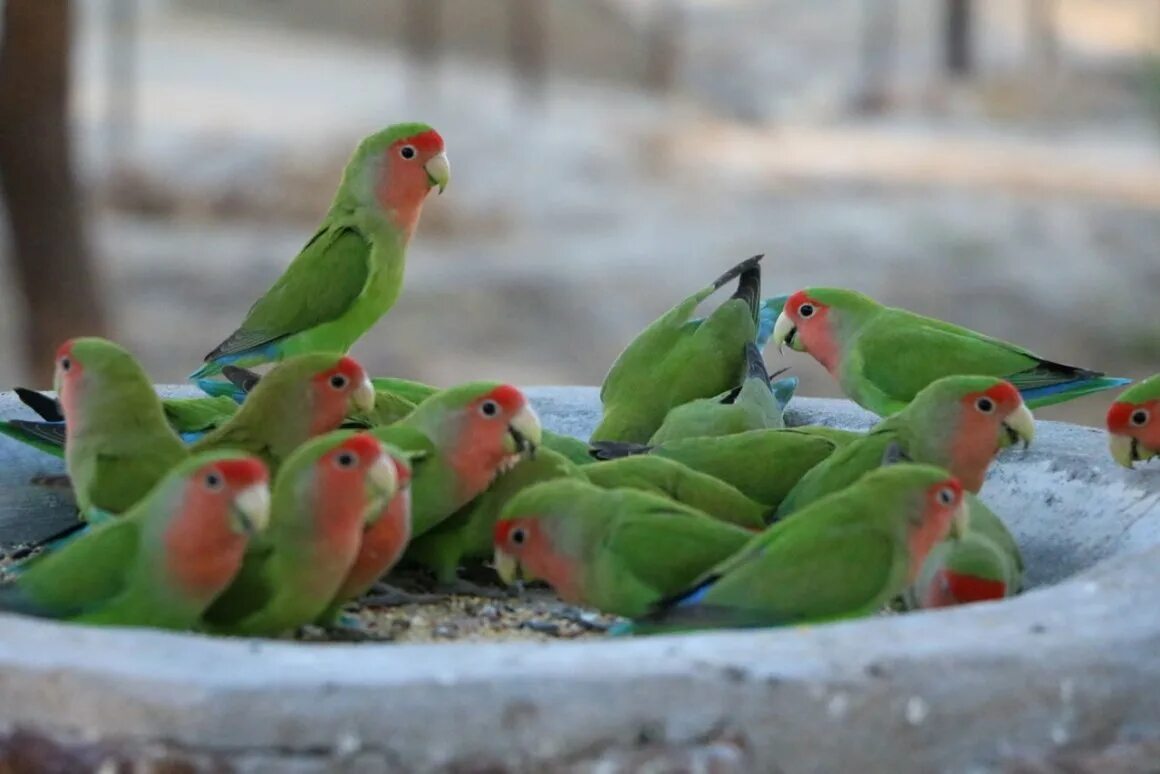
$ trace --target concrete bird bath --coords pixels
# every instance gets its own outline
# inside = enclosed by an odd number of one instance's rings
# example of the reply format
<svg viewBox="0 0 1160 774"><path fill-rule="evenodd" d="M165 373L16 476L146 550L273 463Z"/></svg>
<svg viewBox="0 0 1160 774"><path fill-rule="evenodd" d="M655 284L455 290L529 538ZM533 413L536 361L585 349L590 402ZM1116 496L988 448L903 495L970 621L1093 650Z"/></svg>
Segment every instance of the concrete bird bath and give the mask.
<svg viewBox="0 0 1160 774"><path fill-rule="evenodd" d="M804 628L585 642L403 645L308 644L221 639L147 631L86 628L0 615L0 769L43 770L52 764L95 771L102 763L147 760L208 770L267 771L621 771L651 765L655 771L877 772L1154 771L1160 754L1160 466L1129 472L1112 465L1102 431L1043 421L1032 450L1006 452L984 488L984 500L1009 522L1024 550L1031 590L1013 601ZM30 475L60 472L60 466L39 453L0 437L0 544L48 533L71 518L65 494L27 487ZM532 388L529 392L547 427L586 438L598 417L593 388ZM791 406L791 424L814 422L860 430L874 419L847 402L797 398ZM0 417L28 416L12 395L0 396Z"/></svg>

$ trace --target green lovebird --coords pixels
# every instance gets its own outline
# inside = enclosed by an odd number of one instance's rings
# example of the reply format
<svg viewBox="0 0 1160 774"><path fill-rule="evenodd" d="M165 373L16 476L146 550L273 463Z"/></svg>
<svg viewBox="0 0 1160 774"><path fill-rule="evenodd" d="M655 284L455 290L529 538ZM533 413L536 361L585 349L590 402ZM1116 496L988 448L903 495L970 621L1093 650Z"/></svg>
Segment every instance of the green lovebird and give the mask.
<svg viewBox="0 0 1160 774"><path fill-rule="evenodd" d="M582 472L589 482L604 489L628 488L656 494L700 511L716 519L751 530L763 530L771 509L751 499L729 484L674 460L656 455L636 455L585 466Z"/></svg>
<svg viewBox="0 0 1160 774"><path fill-rule="evenodd" d="M652 323L631 342L614 362L603 383L600 393L603 410L602 420L591 436L593 440L644 443L656 432L671 409L699 398L710 398L735 388L745 370L744 347L756 339L760 306L760 262L763 256L758 255L737 265L706 287L682 301ZM738 279L738 289L705 319L692 319L696 308L718 289L734 279Z"/></svg>
<svg viewBox="0 0 1160 774"><path fill-rule="evenodd" d="M758 429L776 429L784 427L783 413L797 385L797 377L788 377L772 385L761 352L755 344L750 342L744 346L747 369L739 385L725 393L711 398L701 398L673 408L669 411L660 427L649 440L650 446L686 438L728 435Z"/></svg>
<svg viewBox="0 0 1160 774"><path fill-rule="evenodd" d="M247 366L276 361L294 355L318 352L344 353L395 304L402 286L407 246L416 228L424 201L432 188L444 189L451 173L442 137L425 123L395 124L362 140L348 162L331 205L319 229L268 292L256 301L239 328L206 356L204 365L189 377L196 380L218 374L226 363Z"/></svg>
<svg viewBox="0 0 1160 774"><path fill-rule="evenodd" d="M594 443L591 453L599 459L611 459L628 454L646 453L670 459L727 483L749 498L767 506L777 506L808 471L828 457L837 449L860 438L861 434L827 428L806 426L792 429L770 430L755 430L726 436L689 438L663 444L656 447Z"/></svg>
<svg viewBox="0 0 1160 774"><path fill-rule="evenodd" d="M241 566L248 541L265 528L269 504L267 472L260 460L233 452L200 454L178 463L147 496L118 519L94 528L90 533L55 552L34 557L18 579L0 587L0 609L83 623L180 629L192 628L204 611L233 580Z"/></svg>
<svg viewBox="0 0 1160 774"><path fill-rule="evenodd" d="M631 489L605 490L580 481L559 479L525 489L507 504L494 530L495 566L502 580L509 584L520 574L548 582L565 602L590 606L611 614L634 616L644 613L651 604L681 588L746 544L752 533L662 497Z"/></svg>
<svg viewBox="0 0 1160 774"><path fill-rule="evenodd" d="M1001 449L1019 441L1030 444L1034 436L1034 420L1016 389L1004 379L982 376L951 376L939 379L922 389L910 404L900 412L883 420L864 437L846 446L805 474L777 509L777 519L783 518L819 499L854 483L867 473L878 468L887 455L944 468L957 477L969 492L981 490L989 464Z"/></svg>
<svg viewBox="0 0 1160 774"><path fill-rule="evenodd" d="M773 335L774 343L809 353L833 375L846 395L862 407L881 416L888 416L904 408L921 389L940 377L959 374L989 375L1004 378L1018 389L1029 408L1035 409L1126 384L1130 380L1106 377L1101 373L1048 361L1020 347L952 324L885 305L851 289L811 288L791 294L777 320Z"/></svg>
<svg viewBox="0 0 1160 774"><path fill-rule="evenodd" d="M379 516L373 518L362 535L358 552L351 567L329 606L317 619L318 623L329 626L338 622L342 605L363 595L383 576L391 569L400 558L410 539L411 529L411 468L405 453L384 443L384 449L394 469L396 489Z"/></svg>
<svg viewBox="0 0 1160 774"><path fill-rule="evenodd" d="M1106 420L1109 436L1110 451L1114 460L1125 467L1132 468L1135 462L1148 460L1160 454L1160 375L1155 375L1124 391L1109 409Z"/></svg>
<svg viewBox="0 0 1160 774"><path fill-rule="evenodd" d="M912 608L936 608L982 601L999 600L1015 595L1023 589L1023 561L1018 545L1001 520L975 496L968 493L967 502L970 512L970 532L961 540L945 540L934 547L923 564L918 576L906 595L906 606Z"/></svg>
<svg viewBox="0 0 1160 774"><path fill-rule="evenodd" d="M367 520L377 518L396 491L395 469L382 445L369 434L338 430L303 444L284 464L274 483L269 527L263 537L249 546L239 575L204 613L202 628L215 633L256 636L279 636L315 620L332 602L356 559Z"/></svg>
<svg viewBox="0 0 1160 774"><path fill-rule="evenodd" d="M422 402L404 419L392 425L370 431L379 439L398 448L409 456L412 469L412 535L416 539L450 516L484 491L501 471L509 468L541 444L542 432L538 418L523 394L516 387L495 382L471 382L438 392Z"/></svg>
<svg viewBox="0 0 1160 774"><path fill-rule="evenodd" d="M375 394L368 377L361 365L351 357L332 353L316 353L286 359L265 374L233 416L224 424L207 434L190 447L194 451L219 448L241 449L262 458L276 475L280 463L306 440L339 428L348 413L374 411Z"/></svg>
<svg viewBox="0 0 1160 774"><path fill-rule="evenodd" d="M457 570L464 560L482 560L492 557L494 526L502 510L512 498L531 485L559 478L584 479L580 469L563 456L544 447L536 451L535 456L520 460L508 471L501 473L485 491L445 520L414 541L407 553L408 558L432 570L441 584L452 584L457 578Z"/></svg>
<svg viewBox="0 0 1160 774"><path fill-rule="evenodd" d="M711 569L689 587L659 602L648 614L616 633L647 633L714 628L783 626L856 617L875 613L912 583L930 550L949 534L964 535L969 517L960 483L943 469L911 464L887 466L865 476L856 484L814 503L791 518L752 538L744 548Z"/></svg>

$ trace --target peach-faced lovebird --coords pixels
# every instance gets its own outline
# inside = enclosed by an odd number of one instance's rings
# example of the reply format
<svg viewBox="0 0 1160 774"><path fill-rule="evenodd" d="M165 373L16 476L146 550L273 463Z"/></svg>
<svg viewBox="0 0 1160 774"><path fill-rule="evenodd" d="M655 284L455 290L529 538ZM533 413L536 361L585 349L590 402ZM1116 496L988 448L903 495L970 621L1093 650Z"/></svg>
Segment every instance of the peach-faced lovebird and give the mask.
<svg viewBox="0 0 1160 774"><path fill-rule="evenodd" d="M1119 464L1131 469L1136 461L1145 461L1160 454L1160 374L1145 380L1123 392L1108 410L1106 421L1110 438L1109 443L1112 456Z"/></svg>
<svg viewBox="0 0 1160 774"><path fill-rule="evenodd" d="M513 386L494 382L471 382L436 393L422 402L404 420L371 431L377 438L400 449L409 456L412 467L412 536L417 538L451 515L485 490L500 472L514 465L520 458L540 445L542 434L540 422L523 393Z"/></svg>
<svg viewBox="0 0 1160 774"><path fill-rule="evenodd" d="M716 396L735 388L745 371L745 344L754 342L757 335L761 285L760 264L762 256L758 255L735 266L706 287L685 299L652 323L629 344L612 365L603 383L600 394L604 416L592 435L592 440L644 443L656 432L671 409L696 399ZM739 280L736 292L705 319L692 319L697 306L721 287L734 279Z"/></svg>
<svg viewBox="0 0 1160 774"><path fill-rule="evenodd" d="M411 532L411 468L406 455L399 450L384 444L384 448L395 471L396 491L381 512L366 528L362 535L359 550L351 567L328 608L319 617L318 622L328 626L338 620L342 605L365 594L379 578L388 573L401 556L409 541Z"/></svg>
<svg viewBox="0 0 1160 774"><path fill-rule="evenodd" d="M941 468L909 464L886 466L862 478L858 483L819 501L755 537L737 553L711 569L687 589L660 602L655 609L622 632L646 633L695 629L779 626L854 617L875 613L912 583L930 550L950 533L964 535L969 518L960 482Z"/></svg>
<svg viewBox="0 0 1160 774"><path fill-rule="evenodd" d="M494 526L506 504L524 489L541 482L561 478L585 479L579 468L562 455L541 447L534 456L518 461L513 468L500 474L486 490L446 519L415 540L408 550L408 558L432 570L441 584L449 586L456 582L458 569L464 560L491 558L493 551L493 538Z"/></svg>
<svg viewBox="0 0 1160 774"><path fill-rule="evenodd" d="M902 409L921 389L942 376L964 374L997 376L1012 382L1030 408L1038 408L1126 384L1129 380L1106 377L1101 373L1046 360L1018 346L943 321L884 305L856 291L830 288L809 288L790 295L777 321L773 338L777 345L787 344L793 349L809 353L835 377L846 395L865 409L885 417Z"/></svg>
<svg viewBox="0 0 1160 774"><path fill-rule="evenodd" d="M970 513L970 532L960 540L944 540L932 549L904 599L908 608L935 608L991 600L1000 600L1022 591L1023 560L1018 545L999 517L975 496L968 493L966 498Z"/></svg>
<svg viewBox="0 0 1160 774"><path fill-rule="evenodd" d="M753 534L667 499L632 489L605 490L580 481L560 479L527 488L509 502L494 530L496 571L509 584L520 574L548 582L565 602L592 606L604 612L626 616L640 615L653 603L690 583L695 578L742 547Z"/></svg>
<svg viewBox="0 0 1160 774"><path fill-rule="evenodd" d="M204 365L190 376L193 380L218 374L224 364L255 365L305 353L324 352L344 353L396 302L402 286L407 246L419 221L422 206L431 188L445 189L451 172L442 137L425 123L395 124L362 140L348 162L328 212L319 229L272 287L252 305L240 327L206 356Z"/></svg>
<svg viewBox="0 0 1160 774"><path fill-rule="evenodd" d="M226 589L240 569L248 541L265 528L269 504L266 468L259 460L236 452L214 452L195 456L177 464L146 497L116 520L95 527L89 534L54 552L32 558L20 578L0 588L0 609L85 623L182 629L192 628L205 609Z"/></svg>
<svg viewBox="0 0 1160 774"><path fill-rule="evenodd" d="M980 490L990 463L1000 450L1019 441L1029 444L1034 438L1034 421L1016 389L1003 379L984 376L949 376L937 380L921 390L905 409L883 420L864 437L842 448L807 473L777 508L777 517L782 518L807 505L856 481L882 464L884 456L892 448L905 460L944 467L972 493Z"/></svg>
<svg viewBox="0 0 1160 774"><path fill-rule="evenodd" d="M275 481L272 495L270 525L264 536L251 545L236 579L205 613L201 624L211 632L275 637L314 620L330 605L356 558L367 521L377 518L397 488L395 469L382 445L369 434L337 431L305 443L285 461Z"/></svg>

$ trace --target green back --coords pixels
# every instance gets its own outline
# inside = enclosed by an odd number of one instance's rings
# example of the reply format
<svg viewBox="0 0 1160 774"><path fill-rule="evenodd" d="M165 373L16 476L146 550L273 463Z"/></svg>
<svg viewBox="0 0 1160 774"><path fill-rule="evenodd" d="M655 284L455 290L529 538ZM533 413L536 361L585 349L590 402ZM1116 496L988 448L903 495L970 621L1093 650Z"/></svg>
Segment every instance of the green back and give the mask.
<svg viewBox="0 0 1160 774"><path fill-rule="evenodd" d="M674 460L654 455L636 455L586 466L583 472L590 482L604 489L629 488L662 496L700 511L715 519L751 530L763 530L769 508L747 497L732 486L709 475L695 470Z"/></svg>

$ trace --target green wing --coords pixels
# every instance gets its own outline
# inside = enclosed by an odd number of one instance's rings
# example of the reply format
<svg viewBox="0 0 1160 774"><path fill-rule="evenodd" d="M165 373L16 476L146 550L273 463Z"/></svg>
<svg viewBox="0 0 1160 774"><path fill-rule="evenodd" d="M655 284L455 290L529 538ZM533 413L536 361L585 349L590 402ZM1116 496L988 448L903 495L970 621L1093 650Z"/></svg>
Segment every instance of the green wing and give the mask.
<svg viewBox="0 0 1160 774"><path fill-rule="evenodd" d="M347 312L363 291L369 279L371 245L368 239L352 225L323 227L307 244L269 291L252 306L239 329L205 357L208 361L249 351L297 333L337 319Z"/></svg>
<svg viewBox="0 0 1160 774"><path fill-rule="evenodd" d="M179 433L208 431L222 424L236 413L239 406L231 397L217 397L170 399L163 401L163 409L171 427Z"/></svg>
<svg viewBox="0 0 1160 774"><path fill-rule="evenodd" d="M226 629L264 608L275 595L275 587L269 571L269 563L274 551L272 542L267 538L257 542L252 542L246 552L242 567L230 586L222 593L204 613L203 620L208 629Z"/></svg>
<svg viewBox="0 0 1160 774"><path fill-rule="evenodd" d="M126 586L140 540L140 527L135 519L124 519L105 524L59 550L33 558L15 586L29 604L28 612L55 617L71 617L89 612L121 593Z"/></svg>
<svg viewBox="0 0 1160 774"><path fill-rule="evenodd" d="M886 449L899 437L897 433L888 430L871 433L858 441L838 449L829 457L807 472L777 507L777 518L781 519L829 494L838 492L855 483L867 473L880 466Z"/></svg>
<svg viewBox="0 0 1160 774"><path fill-rule="evenodd" d="M641 583L654 590L658 599L688 585L706 570L722 561L745 545L752 535L743 529L717 521L695 511L677 506L665 507L659 504L647 510L631 512L617 519L605 538L600 550L612 565L624 569Z"/></svg>
<svg viewBox="0 0 1160 774"><path fill-rule="evenodd" d="M920 391L938 378L953 374L977 374L1007 378L1019 389L1061 382L1061 374L1032 354L1013 345L943 322L898 310L888 310L881 313L858 338L843 376L849 379L855 374L868 381L889 400L907 403Z"/></svg>
<svg viewBox="0 0 1160 774"><path fill-rule="evenodd" d="M371 380L376 391L386 391L417 405L438 392L439 388L415 381L406 379L390 377L376 377Z"/></svg>

